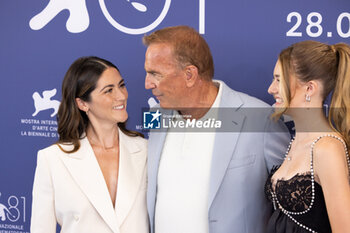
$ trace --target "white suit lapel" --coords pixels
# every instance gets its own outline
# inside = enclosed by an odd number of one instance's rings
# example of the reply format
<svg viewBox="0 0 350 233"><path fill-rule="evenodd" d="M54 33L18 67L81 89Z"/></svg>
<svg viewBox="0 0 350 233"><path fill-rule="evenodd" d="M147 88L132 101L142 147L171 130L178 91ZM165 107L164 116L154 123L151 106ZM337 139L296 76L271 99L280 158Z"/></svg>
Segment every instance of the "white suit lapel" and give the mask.
<svg viewBox="0 0 350 233"><path fill-rule="evenodd" d="M125 219L130 211L133 204L141 187L141 183L144 172L146 160L146 156L145 149L140 146L135 139L129 137L120 131L119 130L120 148L119 177L118 178L118 187L116 199L116 212L119 224L122 225Z"/></svg>
<svg viewBox="0 0 350 233"><path fill-rule="evenodd" d="M63 162L76 182L100 215L112 230L115 233L119 233L117 218L113 208L113 205L101 170L99 166L95 156L92 148L86 137L84 139L80 140L81 146L79 150L75 153L67 154L62 157Z"/></svg>
<svg viewBox="0 0 350 233"><path fill-rule="evenodd" d="M245 116L240 113L239 108L244 104L240 98L237 94L232 92L223 82L219 84L223 86L222 95L219 109L218 118L222 123L222 128L230 132L222 133L216 133L213 151L211 170L210 179L210 187L208 201L208 208L209 210L212 203L221 184L227 169L228 165L230 162L243 125L245 118Z"/></svg>

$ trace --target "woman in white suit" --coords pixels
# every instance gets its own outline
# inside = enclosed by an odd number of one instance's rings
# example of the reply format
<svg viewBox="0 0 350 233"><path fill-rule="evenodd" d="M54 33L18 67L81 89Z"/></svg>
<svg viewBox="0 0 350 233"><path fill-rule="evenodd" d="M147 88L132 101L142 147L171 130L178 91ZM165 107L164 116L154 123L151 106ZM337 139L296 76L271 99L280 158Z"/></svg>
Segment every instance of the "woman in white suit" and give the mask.
<svg viewBox="0 0 350 233"><path fill-rule="evenodd" d="M57 222L61 227L61 233L148 233L149 227L146 206L146 155L147 147L146 140L142 138L142 134L127 130L124 125L128 117L126 110L128 94L124 81L115 65L103 59L96 57L82 57L75 61L66 73L62 86L62 99L58 114L58 132L60 137L57 143L38 152L38 156L33 189L33 196L31 226L31 233L55 233Z"/></svg>

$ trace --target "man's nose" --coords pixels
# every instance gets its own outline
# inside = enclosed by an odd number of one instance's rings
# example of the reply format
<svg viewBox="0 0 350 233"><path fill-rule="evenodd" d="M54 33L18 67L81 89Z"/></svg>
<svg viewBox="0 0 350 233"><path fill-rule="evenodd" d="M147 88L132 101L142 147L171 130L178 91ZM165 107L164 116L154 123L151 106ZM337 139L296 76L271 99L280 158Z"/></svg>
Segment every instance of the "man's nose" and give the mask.
<svg viewBox="0 0 350 233"><path fill-rule="evenodd" d="M145 89L152 89L156 88L156 85L153 78L151 77L149 77L148 73L145 78Z"/></svg>

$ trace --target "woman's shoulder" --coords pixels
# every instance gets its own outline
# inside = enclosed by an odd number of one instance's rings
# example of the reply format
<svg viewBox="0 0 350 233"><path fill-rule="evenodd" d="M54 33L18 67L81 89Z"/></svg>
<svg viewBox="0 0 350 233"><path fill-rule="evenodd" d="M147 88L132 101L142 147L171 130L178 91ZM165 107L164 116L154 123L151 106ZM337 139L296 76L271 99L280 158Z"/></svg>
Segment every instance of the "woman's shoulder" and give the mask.
<svg viewBox="0 0 350 233"><path fill-rule="evenodd" d="M66 154L65 150L66 151L70 151L74 149L74 145L71 143L61 143L57 142L45 148L39 150L38 153L39 154L62 154L62 153ZM82 141L81 139L80 142Z"/></svg>
<svg viewBox="0 0 350 233"><path fill-rule="evenodd" d="M38 152L41 153L45 153L43 154L49 153L56 152L60 150L58 144L59 143L55 143L45 148L39 150Z"/></svg>
<svg viewBox="0 0 350 233"><path fill-rule="evenodd" d="M330 167L337 164L342 164L347 161L347 157L346 159L348 148L347 150L346 145L344 141L340 136L333 134L329 135L327 135L319 137L313 144L312 148L313 150L313 155L315 162L320 164L320 163L324 165L324 167Z"/></svg>
<svg viewBox="0 0 350 233"><path fill-rule="evenodd" d="M342 137L337 135L331 134L327 135L325 135L321 136L314 141L313 145L315 152L315 153L322 154L333 154L336 152L343 154L345 153L347 149L346 146L345 142Z"/></svg>
<svg viewBox="0 0 350 233"><path fill-rule="evenodd" d="M37 160L39 164L39 161L45 161L45 163L52 164L53 164L57 163L59 156L63 153L60 149L57 143L55 143L45 148L38 150L37 155Z"/></svg>

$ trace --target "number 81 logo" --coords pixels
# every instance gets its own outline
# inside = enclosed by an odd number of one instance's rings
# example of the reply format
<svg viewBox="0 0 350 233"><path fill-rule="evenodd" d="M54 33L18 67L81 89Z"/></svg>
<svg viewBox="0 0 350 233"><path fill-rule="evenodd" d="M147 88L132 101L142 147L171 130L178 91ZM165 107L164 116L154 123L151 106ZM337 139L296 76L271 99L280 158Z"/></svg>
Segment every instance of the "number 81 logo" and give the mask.
<svg viewBox="0 0 350 233"><path fill-rule="evenodd" d="M4 221L8 220L12 222L14 222L18 221L21 216L21 211L24 211L22 212L23 218L23 222L25 222L25 197L21 196L20 199L17 197L13 195L9 197L7 201L8 206L4 205L5 204L0 203L0 221ZM0 195L1 197L1 192ZM21 202L20 200L21 198Z"/></svg>

